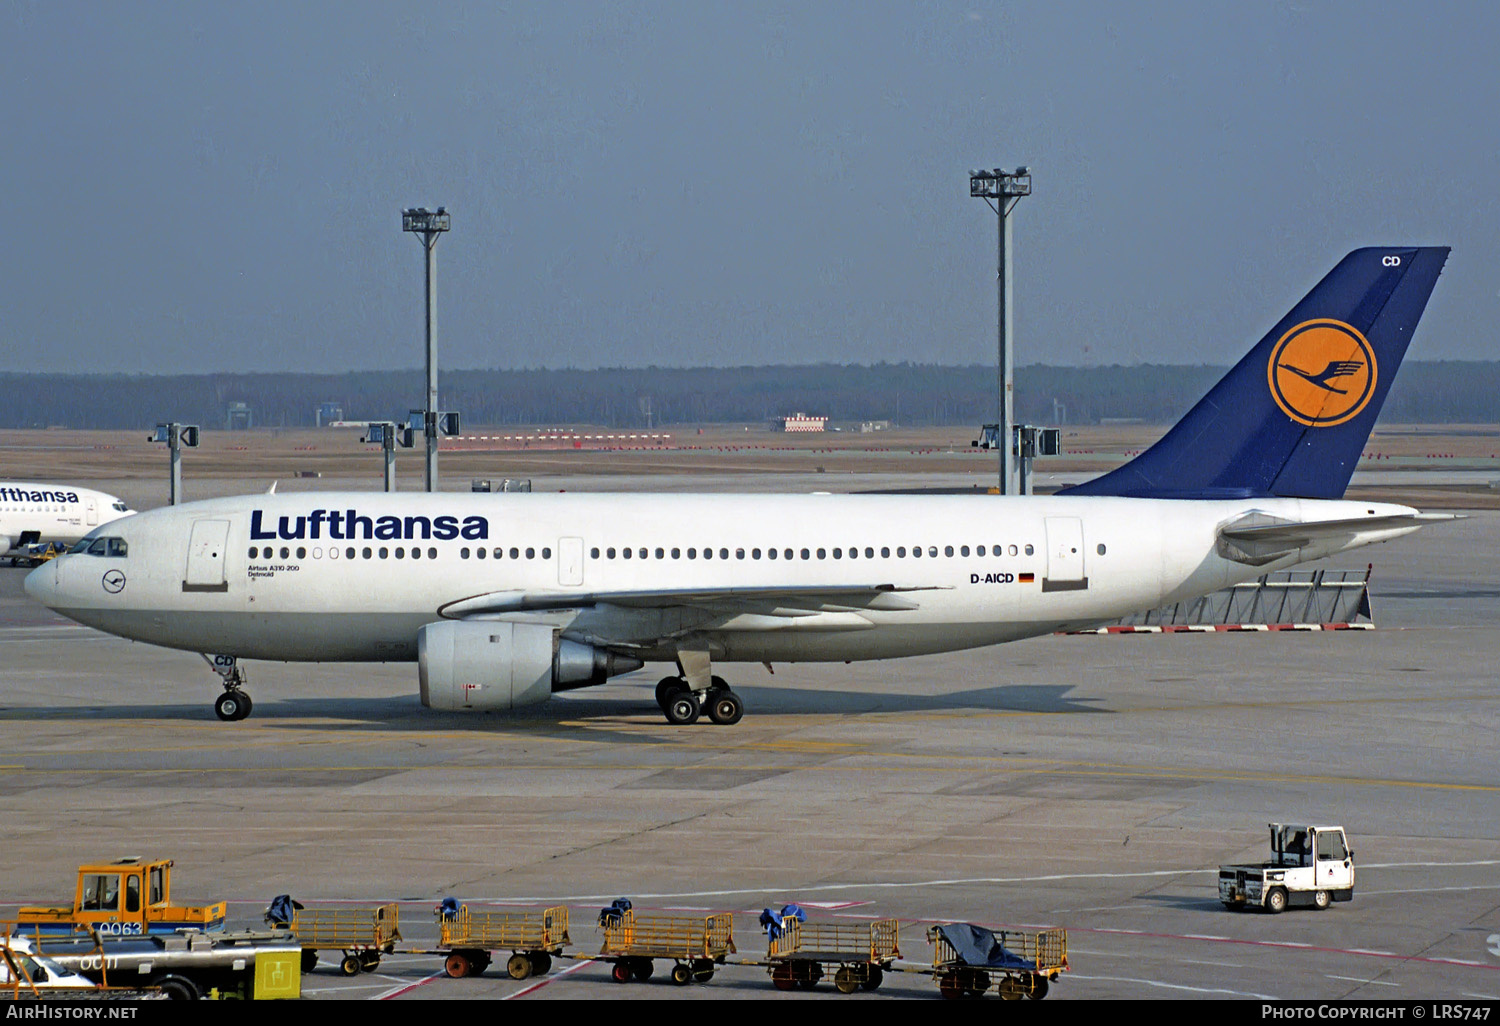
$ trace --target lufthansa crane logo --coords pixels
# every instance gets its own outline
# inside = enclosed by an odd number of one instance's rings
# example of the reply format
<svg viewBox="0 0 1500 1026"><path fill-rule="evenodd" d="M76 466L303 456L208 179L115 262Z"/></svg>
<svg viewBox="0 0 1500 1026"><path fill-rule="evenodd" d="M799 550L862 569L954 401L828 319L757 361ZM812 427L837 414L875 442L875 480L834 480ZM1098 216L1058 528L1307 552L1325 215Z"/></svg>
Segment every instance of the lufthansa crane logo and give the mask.
<svg viewBox="0 0 1500 1026"><path fill-rule="evenodd" d="M107 593L117 594L124 589L126 582L125 574L117 569L111 569L102 576L102 586Z"/></svg>
<svg viewBox="0 0 1500 1026"><path fill-rule="evenodd" d="M1305 322L1289 330L1274 346L1268 365L1268 380L1271 393L1278 405L1289 417L1307 426L1326 427L1345 423L1360 413L1373 395L1377 379L1377 367L1373 349L1361 333L1349 325L1337 320L1320 319Z"/></svg>

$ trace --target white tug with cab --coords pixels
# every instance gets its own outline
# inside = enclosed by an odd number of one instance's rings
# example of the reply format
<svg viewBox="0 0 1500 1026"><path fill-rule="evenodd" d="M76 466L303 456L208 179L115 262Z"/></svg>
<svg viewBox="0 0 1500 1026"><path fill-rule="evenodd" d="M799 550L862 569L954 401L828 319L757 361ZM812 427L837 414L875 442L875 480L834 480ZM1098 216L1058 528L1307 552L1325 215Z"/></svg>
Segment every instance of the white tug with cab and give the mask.
<svg viewBox="0 0 1500 1026"><path fill-rule="evenodd" d="M1349 901L1353 898L1354 874L1353 858L1343 826L1270 823L1269 827L1273 859L1260 864L1220 865L1219 870L1219 898L1231 910L1255 906L1276 914L1293 905L1325 909L1334 901Z"/></svg>

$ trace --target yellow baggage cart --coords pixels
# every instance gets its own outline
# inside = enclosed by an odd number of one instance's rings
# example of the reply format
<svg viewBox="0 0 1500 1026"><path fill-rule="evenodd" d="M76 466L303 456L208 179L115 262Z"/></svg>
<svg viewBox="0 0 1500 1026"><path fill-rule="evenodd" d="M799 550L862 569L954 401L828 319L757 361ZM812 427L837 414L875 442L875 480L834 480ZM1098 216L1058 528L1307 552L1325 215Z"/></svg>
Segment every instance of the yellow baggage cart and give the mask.
<svg viewBox="0 0 1500 1026"><path fill-rule="evenodd" d="M321 949L337 949L343 954L339 969L346 976L372 971L379 965L382 955L391 953L401 937L399 929L399 907L392 902L374 908L342 909L322 909L300 908L294 912L291 929L302 949L302 971L308 972L317 964L317 951Z"/></svg>
<svg viewBox="0 0 1500 1026"><path fill-rule="evenodd" d="M966 923L937 924L927 931L934 950L932 973L943 998L979 997L995 984L998 996L1005 1000L1040 999L1046 996L1053 981L1068 968L1066 929L1038 931L1008 930L992 931Z"/></svg>
<svg viewBox="0 0 1500 1026"><path fill-rule="evenodd" d="M894 960L901 957L898 944L899 923L894 918L862 923L805 922L788 916L782 923L779 932L770 938L767 958L772 982L779 990L812 989L832 967L835 985L839 993L850 994L860 989L873 990L878 988Z"/></svg>
<svg viewBox="0 0 1500 1026"><path fill-rule="evenodd" d="M682 916L658 914L640 915L628 908L611 910L599 919L605 936L599 958L613 963L612 976L619 983L648 979L653 975L655 959L671 959L674 963L671 976L673 983L708 982L729 954L735 953L732 913L719 913L707 916Z"/></svg>
<svg viewBox="0 0 1500 1026"><path fill-rule="evenodd" d="M491 952L501 950L512 951L506 970L512 979L521 980L533 975L543 975L550 971L552 956L559 955L571 943L568 933L568 908L556 906L537 911L503 911L473 910L462 904L454 913L440 907L435 911L440 923L440 947L448 950L444 966L447 975L454 978L483 973L491 963Z"/></svg>

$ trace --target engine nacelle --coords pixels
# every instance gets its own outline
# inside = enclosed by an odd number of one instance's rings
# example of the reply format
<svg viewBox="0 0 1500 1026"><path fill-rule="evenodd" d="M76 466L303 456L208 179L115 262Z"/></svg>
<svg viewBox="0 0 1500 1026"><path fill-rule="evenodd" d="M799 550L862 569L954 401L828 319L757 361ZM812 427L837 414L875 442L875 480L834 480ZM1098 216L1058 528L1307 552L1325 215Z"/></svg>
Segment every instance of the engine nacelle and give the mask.
<svg viewBox="0 0 1500 1026"><path fill-rule="evenodd" d="M10 537L6 536L0 536L0 556L10 552L14 543Z"/></svg>
<svg viewBox="0 0 1500 1026"><path fill-rule="evenodd" d="M507 711L544 702L552 692L601 683L610 676L641 667L641 661L568 640L555 641L555 631L548 625L501 622L442 621L424 626L418 636L420 696L423 706L448 711Z"/></svg>

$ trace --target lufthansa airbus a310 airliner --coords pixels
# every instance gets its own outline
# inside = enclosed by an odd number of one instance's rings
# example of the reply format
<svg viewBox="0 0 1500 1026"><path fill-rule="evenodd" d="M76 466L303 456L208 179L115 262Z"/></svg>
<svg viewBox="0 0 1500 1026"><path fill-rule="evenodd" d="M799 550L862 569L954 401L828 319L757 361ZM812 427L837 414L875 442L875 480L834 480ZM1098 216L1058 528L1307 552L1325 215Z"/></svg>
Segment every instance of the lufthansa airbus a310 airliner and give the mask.
<svg viewBox="0 0 1500 1026"><path fill-rule="evenodd" d="M67 554L27 576L27 593L80 623L128 638L203 654L223 680L216 715L234 721L250 713L240 659L299 661L417 661L421 703L442 710L507 711L662 660L679 668L657 686L657 700L670 723L735 723L744 712L740 698L714 671L716 663L874 660L985 646L1099 623L1214 591L1298 563L1401 536L1440 516L1398 505L1341 499L1449 251L1443 247L1382 247L1351 252L1155 445L1119 469L1052 496L513 494L316 493L225 498L154 510L101 527Z"/></svg>

